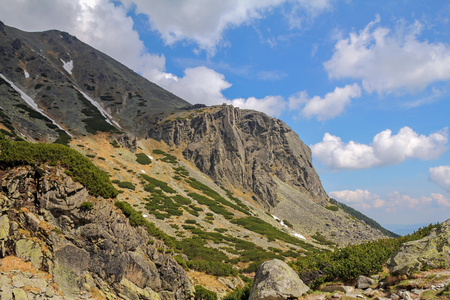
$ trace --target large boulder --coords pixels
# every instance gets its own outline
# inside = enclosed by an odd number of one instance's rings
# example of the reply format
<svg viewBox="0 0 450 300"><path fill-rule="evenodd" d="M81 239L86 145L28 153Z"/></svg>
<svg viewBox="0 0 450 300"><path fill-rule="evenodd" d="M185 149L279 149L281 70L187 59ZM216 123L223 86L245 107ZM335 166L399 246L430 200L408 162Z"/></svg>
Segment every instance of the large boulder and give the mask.
<svg viewBox="0 0 450 300"><path fill-rule="evenodd" d="M305 285L299 277L287 264L280 260L276 259L263 263L258 269L255 276L254 281L250 295L249 300L262 300L264 299L269 300L288 299L297 298L301 296L309 290L309 287Z"/></svg>
<svg viewBox="0 0 450 300"><path fill-rule="evenodd" d="M387 266L392 274L404 275L411 276L413 273L425 268L436 268L450 266L450 218L437 228L432 230L428 236L420 240L405 243L400 247L399 251L392 256L387 262Z"/></svg>

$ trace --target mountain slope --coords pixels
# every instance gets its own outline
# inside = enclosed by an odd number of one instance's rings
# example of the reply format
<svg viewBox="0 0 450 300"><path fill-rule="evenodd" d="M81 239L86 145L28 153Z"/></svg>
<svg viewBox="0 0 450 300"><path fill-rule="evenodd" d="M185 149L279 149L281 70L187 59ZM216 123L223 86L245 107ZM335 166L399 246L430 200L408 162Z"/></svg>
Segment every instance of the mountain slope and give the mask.
<svg viewBox="0 0 450 300"><path fill-rule="evenodd" d="M66 33L54 30L35 33L27 33L0 23L0 74L34 100L37 108L72 134L76 135L114 130L114 127L138 135L147 124L146 120L153 115L172 109L189 106L190 104L150 82L116 61ZM13 113L15 102L2 100L3 113L11 115L13 123L20 124L26 123L26 119L20 119ZM44 140L53 141L56 135L51 133L52 129L44 126L34 126L32 130ZM15 95L9 87L9 92L3 87L0 91L2 95ZM27 127L25 131L31 131Z"/></svg>
<svg viewBox="0 0 450 300"><path fill-rule="evenodd" d="M360 212L345 204L338 201L334 199L330 199L330 202L335 204L339 206L344 210L359 220L363 221L364 222L373 228L379 230L384 234L387 236L395 238L400 236L399 235L386 229L379 224L379 223Z"/></svg>
<svg viewBox="0 0 450 300"><path fill-rule="evenodd" d="M172 253L178 264L190 269L188 274L192 282L217 286L216 290L226 290L241 282L236 278L225 285L219 282L220 276L235 275L239 270L249 275L264 260L275 258L290 261L307 252L315 252L341 245L359 243L384 237L381 232L354 218L342 209L332 205L311 162L311 151L289 127L281 121L259 112L226 106L207 107L190 104L142 78L122 65L66 33L55 30L41 33L28 33L0 24L0 130L13 140L23 139L34 142L54 142L66 144L88 158L108 174L119 192L116 198L118 208L113 208L112 201L103 199L111 218L128 219L125 223L141 233L146 231L158 252ZM53 218L47 214L39 201L27 204L36 217L51 223L65 234L72 234L71 242L82 248L89 247L83 237L66 228L64 214L79 221L81 204L76 204ZM30 173L64 165L58 162L29 162L26 158L19 161L31 163ZM32 186L21 183L21 197L37 193ZM152 260L157 256L152 247L136 246ZM17 172L16 165L3 164L3 172ZM111 277L106 276L108 284L122 284ZM67 174L78 180L70 169L58 171ZM88 268L87 272L98 274L103 271ZM154 288L155 292L174 290ZM56 186L61 182L55 180L52 184Z"/></svg>

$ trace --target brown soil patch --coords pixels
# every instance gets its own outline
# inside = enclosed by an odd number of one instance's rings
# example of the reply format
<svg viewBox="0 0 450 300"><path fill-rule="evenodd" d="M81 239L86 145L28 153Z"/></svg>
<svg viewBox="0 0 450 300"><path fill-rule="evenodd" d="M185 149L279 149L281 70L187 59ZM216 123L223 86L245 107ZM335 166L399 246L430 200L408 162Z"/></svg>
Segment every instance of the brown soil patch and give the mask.
<svg viewBox="0 0 450 300"><path fill-rule="evenodd" d="M19 258L14 256L7 256L1 260L0 271L6 273L7 273L13 270L18 270L24 272L38 273L37 272L37 271L33 266L31 262L26 262Z"/></svg>
<svg viewBox="0 0 450 300"><path fill-rule="evenodd" d="M215 276L210 275L200 272L190 270L192 271L187 272L192 284L195 286L196 285L201 285L207 287L210 289L219 290L223 290L228 291L229 289L228 287L219 282Z"/></svg>

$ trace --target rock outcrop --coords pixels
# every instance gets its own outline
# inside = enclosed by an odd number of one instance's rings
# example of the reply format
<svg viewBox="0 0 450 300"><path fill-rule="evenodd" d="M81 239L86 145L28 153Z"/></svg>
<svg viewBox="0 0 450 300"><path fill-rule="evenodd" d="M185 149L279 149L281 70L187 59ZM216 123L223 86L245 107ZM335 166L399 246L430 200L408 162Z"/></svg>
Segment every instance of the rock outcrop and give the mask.
<svg viewBox="0 0 450 300"><path fill-rule="evenodd" d="M420 240L404 243L396 253L388 260L387 265L391 273L410 276L415 272L419 271L426 268L433 268L446 267L450 266L450 218L437 228L432 230L428 236Z"/></svg>
<svg viewBox="0 0 450 300"><path fill-rule="evenodd" d="M165 245L161 241L153 240L154 246L148 243L151 239L143 229L131 227L127 219L116 209L111 201L101 198L93 198L81 184L72 180L61 168L47 166L37 169L27 166L8 170L0 175L2 193L0 193L0 252L2 257L16 257L26 262L31 262L33 268L50 274L51 280L67 298L76 299L93 297L94 294L102 298L114 299L118 298L129 299L188 299L193 292L185 271L175 261L170 254L159 253L156 247L164 249ZM81 204L88 201L93 203L93 209L83 209ZM49 293L56 292L53 288Z"/></svg>
<svg viewBox="0 0 450 300"><path fill-rule="evenodd" d="M295 299L306 293L310 288L304 284L296 273L287 264L280 260L275 259L263 263L256 272L253 285L250 294L249 300L268 300Z"/></svg>
<svg viewBox="0 0 450 300"><path fill-rule="evenodd" d="M272 177L277 177L307 195L315 201L321 203L326 203L328 198L312 165L312 158L310 149L302 142L296 133L283 122L259 112L250 110L243 110L225 105L210 108L180 112L176 114L157 118L149 129L147 137L163 141L170 145L182 147L185 158L193 162L197 168L221 184L239 187L254 193L266 209L277 206L277 184Z"/></svg>

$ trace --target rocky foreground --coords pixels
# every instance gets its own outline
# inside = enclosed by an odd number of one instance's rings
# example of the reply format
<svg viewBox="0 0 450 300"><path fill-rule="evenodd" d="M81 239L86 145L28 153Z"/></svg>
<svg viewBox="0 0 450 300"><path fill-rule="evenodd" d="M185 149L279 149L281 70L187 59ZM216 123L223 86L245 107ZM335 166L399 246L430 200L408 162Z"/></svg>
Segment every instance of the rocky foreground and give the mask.
<svg viewBox="0 0 450 300"><path fill-rule="evenodd" d="M35 170L31 167L27 166L8 170L0 175L1 190L0 197L0 254L0 299L172 299L188 299L192 294L192 288L185 270L177 264L170 254L165 254L164 244L153 239L142 229L131 227L125 216L116 209L111 201L90 196L83 186L64 173L63 169L50 167ZM86 202L93 203L92 207L82 206Z"/></svg>
<svg viewBox="0 0 450 300"><path fill-rule="evenodd" d="M391 275L374 275L370 277L360 276L351 285L339 283L322 285L320 289L306 295L309 290L291 268L282 261L274 260L262 264L257 271L250 295L251 300L299 299L312 300L339 299L356 299L397 300L402 299L406 300L415 299L445 299L450 298L450 248L450 218L436 229L432 230L429 235L419 240L403 244L398 251L388 261L387 266Z"/></svg>

